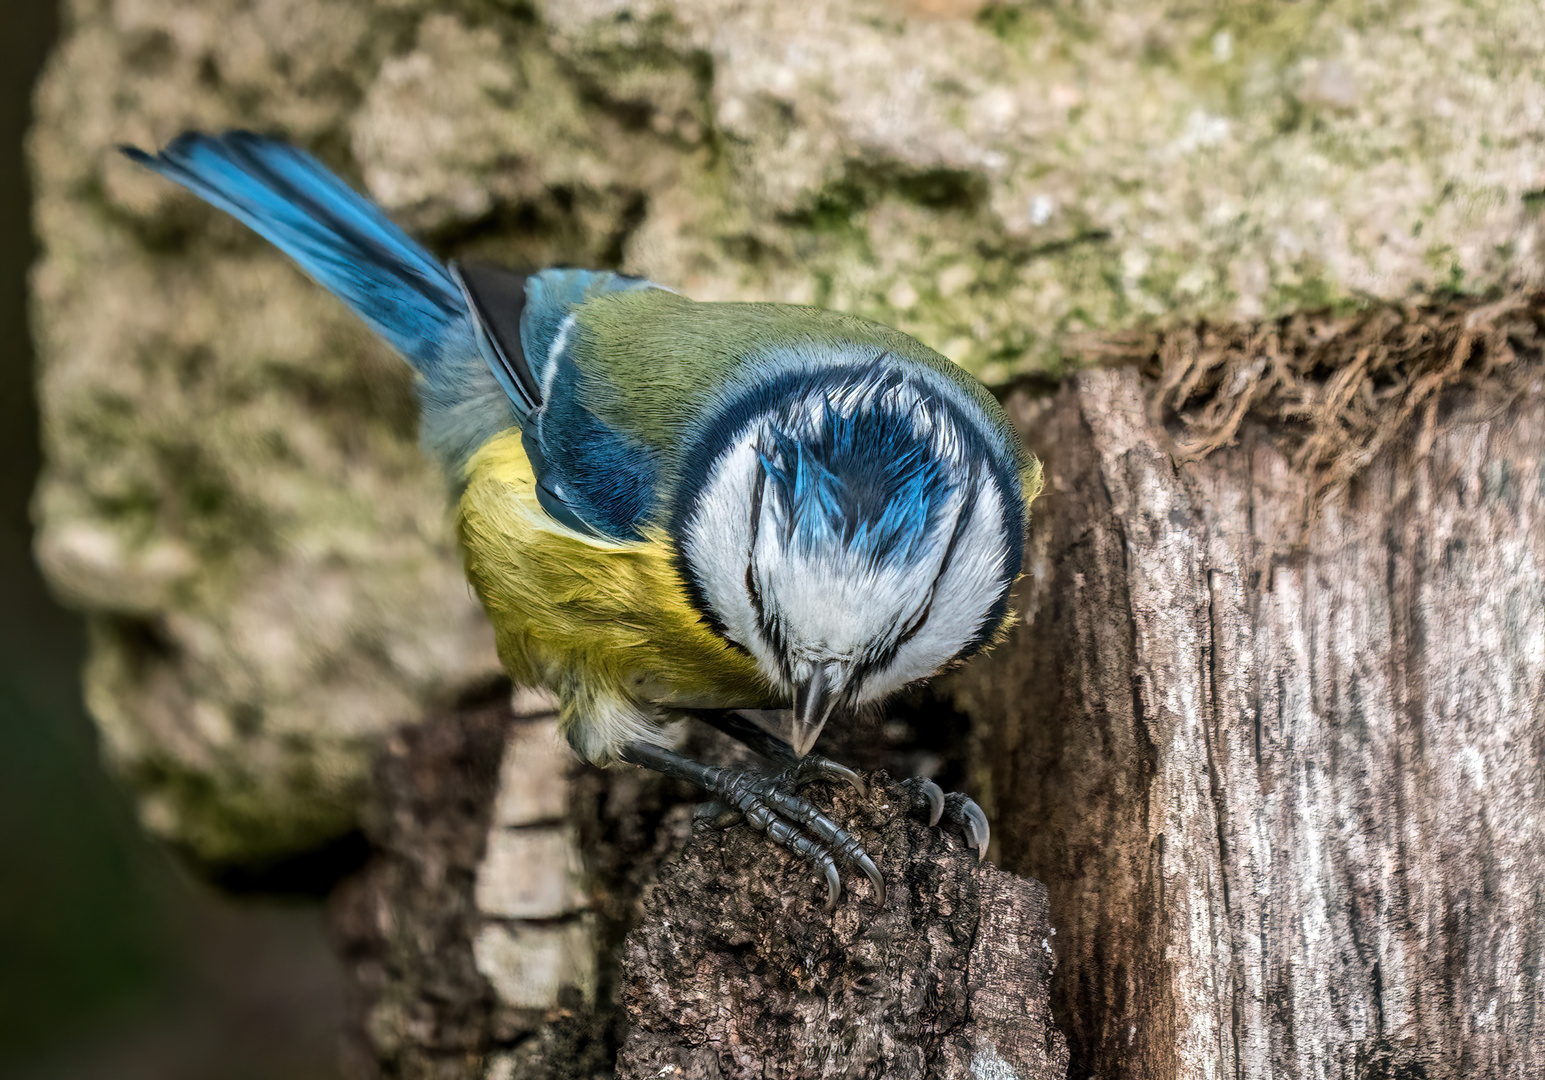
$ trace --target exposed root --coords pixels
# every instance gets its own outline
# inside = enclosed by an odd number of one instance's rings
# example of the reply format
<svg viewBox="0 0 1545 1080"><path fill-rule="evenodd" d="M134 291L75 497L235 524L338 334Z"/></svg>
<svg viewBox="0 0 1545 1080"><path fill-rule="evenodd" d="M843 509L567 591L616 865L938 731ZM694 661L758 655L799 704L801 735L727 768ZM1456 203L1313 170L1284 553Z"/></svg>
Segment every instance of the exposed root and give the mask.
<svg viewBox="0 0 1545 1080"><path fill-rule="evenodd" d="M1393 439L1412 436L1418 458L1429 450L1441 391L1463 385L1504 400L1521 392L1528 377L1539 373L1545 352L1545 291L1526 291L1489 301L1464 297L1427 306L1378 306L1350 315L1304 312L1257 324L1201 325L1108 338L1091 345L1083 355L1097 362L1138 363L1155 384L1152 405L1174 436L1173 452L1179 460L1195 460L1231 443L1247 416L1279 421L1303 433L1293 452L1293 464L1311 477L1315 496L1347 484Z"/></svg>

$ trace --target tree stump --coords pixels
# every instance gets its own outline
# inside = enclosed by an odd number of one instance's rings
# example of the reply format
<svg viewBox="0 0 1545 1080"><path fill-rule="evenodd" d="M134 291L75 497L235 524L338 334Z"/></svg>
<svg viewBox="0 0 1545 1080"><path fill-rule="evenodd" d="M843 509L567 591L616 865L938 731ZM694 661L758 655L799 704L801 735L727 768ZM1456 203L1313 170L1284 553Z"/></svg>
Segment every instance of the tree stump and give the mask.
<svg viewBox="0 0 1545 1080"><path fill-rule="evenodd" d="M1052 938L1044 887L981 863L959 838L909 817L910 795L879 772L867 797L814 784L811 791L850 827L883 869L891 895L880 909L860 874L834 914L823 912L825 885L807 865L743 827L693 830L696 791L640 770L580 768L558 742L550 697L523 691L513 701L452 712L391 740L382 756L366 828L378 855L334 899L334 924L357 994L347 1062L352 1077L579 1080L599 1075L646 1077L1012 1076L1050 1080L1066 1075L1067 1043L1051 1022ZM895 720L884 729L849 728L851 759L898 768L943 764ZM744 749L707 729L693 732L694 752L719 760L746 760Z"/></svg>
<svg viewBox="0 0 1545 1080"><path fill-rule="evenodd" d="M1009 643L952 682L956 700L973 718L977 766L1004 866L1048 884L1060 966L1054 985L1057 1021L1070 1040L1075 1075L1101 1077L1526 1078L1545 1064L1545 905L1545 499L1545 385L1536 348L1514 394L1455 389L1433 405L1426 428L1406 424L1350 483L1312 499L1312 477L1288 459L1301 440L1279 426L1246 419L1231 445L1187 462L1152 409L1154 390L1131 368L1075 375L1050 401L1022 402L1033 445L1045 456L1049 492L1038 506L1020 624Z"/></svg>

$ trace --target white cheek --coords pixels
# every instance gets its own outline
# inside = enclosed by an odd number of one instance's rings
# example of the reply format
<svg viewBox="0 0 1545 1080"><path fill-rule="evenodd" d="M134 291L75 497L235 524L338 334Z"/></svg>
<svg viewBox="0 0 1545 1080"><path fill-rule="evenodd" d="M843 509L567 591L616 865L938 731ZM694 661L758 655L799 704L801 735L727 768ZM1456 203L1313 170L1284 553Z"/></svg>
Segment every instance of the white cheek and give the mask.
<svg viewBox="0 0 1545 1080"><path fill-rule="evenodd" d="M950 563L934 591L928 619L916 635L899 648L890 666L867 681L861 694L864 702L877 701L913 681L933 675L975 637L1001 593L1005 549L1002 526L1002 503L995 489L983 489Z"/></svg>
<svg viewBox="0 0 1545 1080"><path fill-rule="evenodd" d="M689 524L684 542L686 558L693 568L708 608L719 618L728 637L748 650L758 661L763 673L776 682L779 666L762 637L746 586L747 567L750 561L752 538L750 511L760 468L753 438L747 434L719 459L706 483L695 514Z"/></svg>
<svg viewBox="0 0 1545 1080"><path fill-rule="evenodd" d="M717 462L705 486L695 514L688 527L685 545L687 560L692 565L709 608L716 613L734 639L746 645L755 634L755 618L745 591L745 577L751 540L749 513L756 456L754 450L745 443L735 446Z"/></svg>

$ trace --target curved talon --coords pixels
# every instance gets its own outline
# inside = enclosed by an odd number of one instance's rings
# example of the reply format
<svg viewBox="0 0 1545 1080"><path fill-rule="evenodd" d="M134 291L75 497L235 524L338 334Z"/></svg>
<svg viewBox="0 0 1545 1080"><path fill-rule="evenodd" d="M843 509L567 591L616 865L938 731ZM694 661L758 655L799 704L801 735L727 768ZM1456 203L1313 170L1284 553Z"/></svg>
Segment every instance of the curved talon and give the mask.
<svg viewBox="0 0 1545 1080"><path fill-rule="evenodd" d="M854 864L863 872L873 888L878 903L885 905L887 895L882 875L856 838L791 789L801 780L797 762L780 776L764 777L729 768L707 766L664 747L641 741L630 742L620 755L625 761L697 784L715 798L697 811L696 822L729 824L738 816L781 846L798 855L820 871L828 887L827 912L833 911L841 893L841 878L836 866L836 856ZM868 789L854 771L819 758L810 764L815 775L844 780L863 792Z"/></svg>
<svg viewBox="0 0 1545 1080"><path fill-rule="evenodd" d="M929 811L928 824L930 828L937 826L944 813L946 805L945 793L936 783L925 777L915 777L910 783L914 796L920 796L926 801ZM913 808L919 808L915 802Z"/></svg>
<svg viewBox="0 0 1545 1080"><path fill-rule="evenodd" d="M983 859L990 840L990 825L985 814L974 800L958 793L952 793L946 800L951 821L961 827L965 833L968 841L976 850L978 862Z"/></svg>
<svg viewBox="0 0 1545 1080"><path fill-rule="evenodd" d="M979 862L983 859L990 841L990 826L985 814L974 800L961 793L945 794L938 785L926 777L916 776L904 782L912 797L912 812L921 813L926 806L929 816L929 827L935 826L946 818L950 824L960 827L967 843L974 849Z"/></svg>
<svg viewBox="0 0 1545 1080"><path fill-rule="evenodd" d="M786 792L777 787L770 787L763 796L769 804L813 834L834 852L860 869L872 885L878 903L883 906L887 897L883 878L872 860L853 836L804 799Z"/></svg>
<svg viewBox="0 0 1545 1080"><path fill-rule="evenodd" d="M831 854L825 847L796 832L793 827L775 815L772 809L765 803L753 801L744 811L747 824L765 833L780 845L800 855L821 870L828 886L828 911L833 910L841 889L840 877Z"/></svg>
<svg viewBox="0 0 1545 1080"><path fill-rule="evenodd" d="M877 867L867 854L860 850L856 861L870 883L875 895L876 903L883 908L887 901L887 892L884 880Z"/></svg>
<svg viewBox="0 0 1545 1080"><path fill-rule="evenodd" d="M849 784L860 797L868 797L868 788L866 782L855 770L829 759L812 756L807 756L801 763L785 773L794 788L815 780L841 781Z"/></svg>
<svg viewBox="0 0 1545 1080"><path fill-rule="evenodd" d="M841 893L841 884L840 877L834 864L829 862L824 868L828 891L828 900L823 910L828 914L834 912Z"/></svg>
<svg viewBox="0 0 1545 1080"><path fill-rule="evenodd" d="M853 770L820 755L805 755L802 759L787 742L765 730L748 716L738 711L708 709L693 712L697 717L726 735L740 742L759 755L783 767L788 781L796 787L810 779L840 780L853 786L860 796L868 797L867 783Z"/></svg>
<svg viewBox="0 0 1545 1080"><path fill-rule="evenodd" d="M988 841L988 836L984 834L988 828L983 820L980 824L976 818L968 818L963 827L967 834L969 842L976 848L977 861L980 862L984 856Z"/></svg>

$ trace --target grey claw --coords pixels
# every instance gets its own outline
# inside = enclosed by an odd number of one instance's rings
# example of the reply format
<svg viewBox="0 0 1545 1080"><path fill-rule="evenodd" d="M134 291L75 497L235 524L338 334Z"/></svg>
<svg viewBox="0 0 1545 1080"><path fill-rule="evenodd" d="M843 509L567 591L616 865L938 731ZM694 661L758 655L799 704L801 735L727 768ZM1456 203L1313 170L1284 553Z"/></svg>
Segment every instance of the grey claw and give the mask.
<svg viewBox="0 0 1545 1080"><path fill-rule="evenodd" d="M868 791L867 784L856 771L832 760L818 757L806 757L796 766L785 773L792 788L796 789L806 783L817 780L830 780L848 783L862 797L867 797Z"/></svg>
<svg viewBox="0 0 1545 1080"><path fill-rule="evenodd" d="M945 811L945 796L943 791L936 783L924 777L919 785L918 785L929 804L930 813L928 823L929 827L937 826Z"/></svg>
<svg viewBox="0 0 1545 1080"><path fill-rule="evenodd" d="M883 906L886 894L883 878L872 860L854 837L809 803L775 782L765 794L766 804L787 820L795 823L813 835L818 841L817 848L827 855L833 854L860 868L873 886L877 901Z"/></svg>
<svg viewBox="0 0 1545 1080"><path fill-rule="evenodd" d="M867 783L856 771L846 766L826 759L823 763L823 772L828 778L841 780L849 783L860 797L868 797Z"/></svg>
<svg viewBox="0 0 1545 1080"><path fill-rule="evenodd" d="M961 829L968 844L975 849L978 862L984 858L990 841L990 827L987 817L978 804L966 795L956 792L946 794L932 781L922 777L914 777L906 783L913 794L913 811L921 811L925 800L931 813L930 827L943 820Z"/></svg>
<svg viewBox="0 0 1545 1080"><path fill-rule="evenodd" d="M828 888L828 899L824 909L827 914L833 913L841 894L841 884L839 875L834 865L828 863L824 868L826 881Z"/></svg>
<svg viewBox="0 0 1545 1080"><path fill-rule="evenodd" d="M946 796L942 789L929 778L921 776L913 776L903 783L912 797L911 811L915 813L927 809L928 815L927 823L930 828L937 826L946 810Z"/></svg>
<svg viewBox="0 0 1545 1080"><path fill-rule="evenodd" d="M867 854L860 852L856 862L869 881L875 894L876 903L881 907L885 907L887 898L887 892L884 880L873 861Z"/></svg>
<svg viewBox="0 0 1545 1080"><path fill-rule="evenodd" d="M990 826L985 814L975 802L967 798L963 799L958 811L961 817L961 824L969 842L976 848L978 862L984 858L990 839Z"/></svg>

